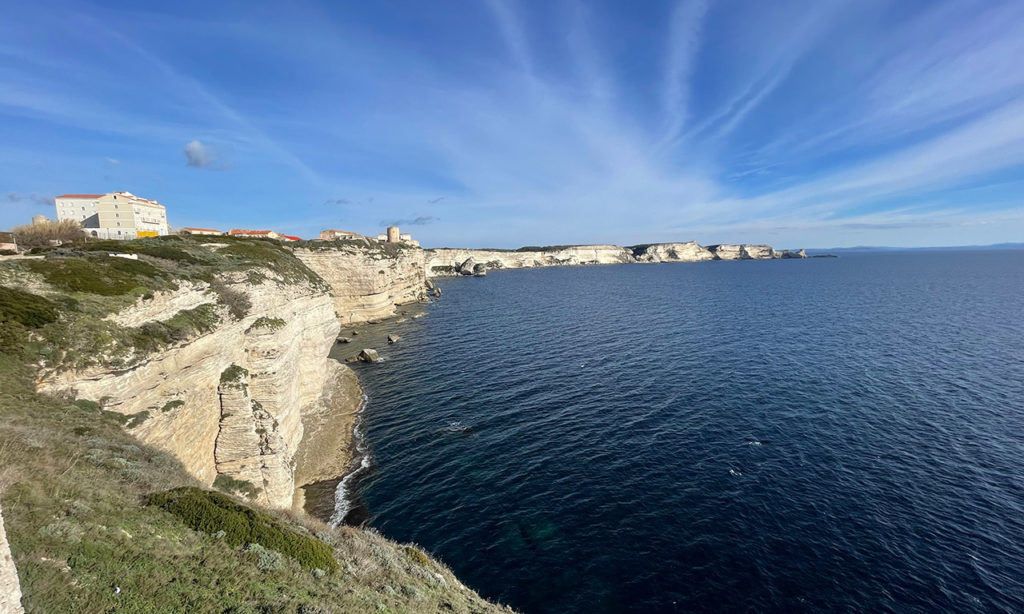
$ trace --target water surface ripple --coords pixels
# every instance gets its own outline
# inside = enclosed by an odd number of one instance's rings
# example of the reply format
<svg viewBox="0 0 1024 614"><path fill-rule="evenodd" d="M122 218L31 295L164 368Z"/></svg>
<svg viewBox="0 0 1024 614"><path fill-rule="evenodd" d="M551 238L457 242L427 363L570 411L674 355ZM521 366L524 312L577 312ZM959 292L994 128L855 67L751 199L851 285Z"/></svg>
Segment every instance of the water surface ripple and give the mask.
<svg viewBox="0 0 1024 614"><path fill-rule="evenodd" d="M461 579L484 595L528 612L1024 612L1024 252L947 252L859 255L827 260L612 266L496 272L483 279L441 280L444 296L424 318L404 323L401 342L384 350L388 362L357 367L370 400L363 420L374 466L358 488L373 525L391 538L419 543L449 564Z"/></svg>

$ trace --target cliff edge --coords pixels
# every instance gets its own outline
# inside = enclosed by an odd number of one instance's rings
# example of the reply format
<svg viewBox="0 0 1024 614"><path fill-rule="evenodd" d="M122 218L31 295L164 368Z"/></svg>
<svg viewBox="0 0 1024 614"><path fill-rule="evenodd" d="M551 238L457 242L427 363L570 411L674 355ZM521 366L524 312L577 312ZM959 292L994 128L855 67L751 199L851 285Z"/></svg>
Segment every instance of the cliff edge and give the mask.
<svg viewBox="0 0 1024 614"><path fill-rule="evenodd" d="M777 250L767 245L733 245L725 244L704 246L691 242L648 244L626 247L611 245L585 245L569 246L525 247L514 250L439 248L424 250L424 265L427 277L438 277L474 274L477 265L483 265L484 269L507 269L608 264L673 262L699 262L717 260L749 260L807 258L804 250Z"/></svg>
<svg viewBox="0 0 1024 614"><path fill-rule="evenodd" d="M326 356L342 325L336 312L348 289L333 287L278 242L212 237L166 237L47 250L39 257L0 262L0 487L6 487L2 519L16 570L0 552L0 593L10 601L20 574L21 600L28 612L171 611L184 606L198 612L483 612L508 610L486 602L415 545L393 543L370 531L346 527L334 529L291 509L295 487L336 469L337 459L311 449L339 439L333 428L349 429L359 395L353 372ZM395 276L423 280L423 265L397 258ZM373 254L365 254L355 275L384 269ZM352 320L388 311L383 302L379 308L350 310ZM343 286L346 273L334 271L336 283Z"/></svg>

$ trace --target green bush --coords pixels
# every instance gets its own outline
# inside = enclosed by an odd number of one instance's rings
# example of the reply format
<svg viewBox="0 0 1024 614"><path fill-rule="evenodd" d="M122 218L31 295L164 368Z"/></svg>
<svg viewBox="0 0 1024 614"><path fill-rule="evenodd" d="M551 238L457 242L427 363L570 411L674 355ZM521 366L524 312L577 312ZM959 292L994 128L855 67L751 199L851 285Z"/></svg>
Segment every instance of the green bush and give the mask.
<svg viewBox="0 0 1024 614"><path fill-rule="evenodd" d="M266 572L276 571L282 568L282 554L276 551L267 549L256 543L252 543L245 546L245 551L257 555L256 567L261 571Z"/></svg>
<svg viewBox="0 0 1024 614"><path fill-rule="evenodd" d="M55 305L50 301L40 296L4 286L0 286L0 325L10 322L16 322L28 328L38 328L57 320L57 311Z"/></svg>
<svg viewBox="0 0 1024 614"><path fill-rule="evenodd" d="M272 318L264 316L261 316L254 321L252 325L248 328L246 332L251 332L254 330L263 328L272 331L277 331L284 327L286 323L282 318Z"/></svg>
<svg viewBox="0 0 1024 614"><path fill-rule="evenodd" d="M237 319L242 319L247 315L252 306L251 302L248 296L245 292L232 287L221 280L215 278L210 281L211 287L218 293L220 302L227 306L231 315Z"/></svg>
<svg viewBox="0 0 1024 614"><path fill-rule="evenodd" d="M161 241L156 238L147 238L130 241L119 241L107 240L90 242L83 247L84 251L95 252L109 252L139 254L186 264L201 264L201 260L183 249L166 245L167 241Z"/></svg>
<svg viewBox="0 0 1024 614"><path fill-rule="evenodd" d="M150 504L168 511L194 530L213 535L219 531L225 531L224 539L230 544L237 547L257 543L265 549L274 550L297 561L303 568L335 570L339 566L330 547L313 537L302 534L288 527L267 513L238 504L226 495L193 487L181 487L153 495L150 499Z"/></svg>
<svg viewBox="0 0 1024 614"><path fill-rule="evenodd" d="M161 289L176 286L168 281L168 275L163 271L146 262L123 258L102 256L72 258L48 257L42 260L27 261L23 264L30 270L43 276L46 281L57 288L73 292L89 293L104 296L118 296L127 294L136 288L151 289Z"/></svg>
<svg viewBox="0 0 1024 614"><path fill-rule="evenodd" d="M212 485L217 489L230 494L242 495L250 499L255 499L258 494L256 487L251 483L245 480L240 480L224 474L218 474Z"/></svg>
<svg viewBox="0 0 1024 614"><path fill-rule="evenodd" d="M245 387L244 378L249 375L248 370L236 364L233 364L222 372L220 379L221 386L230 387Z"/></svg>
<svg viewBox="0 0 1024 614"><path fill-rule="evenodd" d="M178 399L169 401L160 408L161 412L165 413L181 407L185 405L185 401Z"/></svg>

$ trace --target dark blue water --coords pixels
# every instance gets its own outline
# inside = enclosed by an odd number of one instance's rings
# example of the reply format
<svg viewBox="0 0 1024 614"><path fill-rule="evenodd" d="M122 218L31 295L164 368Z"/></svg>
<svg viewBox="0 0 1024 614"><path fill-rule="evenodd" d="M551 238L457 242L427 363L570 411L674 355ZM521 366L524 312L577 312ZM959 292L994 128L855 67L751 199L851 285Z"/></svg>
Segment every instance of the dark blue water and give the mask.
<svg viewBox="0 0 1024 614"><path fill-rule="evenodd" d="M444 296L423 318L405 324L402 341L384 351L389 361L358 370L369 399L364 424L375 464L359 488L374 527L393 539L417 542L449 564L461 579L486 596L527 612L1017 612L1024 611L1024 251L850 255L839 259L588 267L496 272L483 279L441 280ZM469 433L447 428L455 420L472 429Z"/></svg>

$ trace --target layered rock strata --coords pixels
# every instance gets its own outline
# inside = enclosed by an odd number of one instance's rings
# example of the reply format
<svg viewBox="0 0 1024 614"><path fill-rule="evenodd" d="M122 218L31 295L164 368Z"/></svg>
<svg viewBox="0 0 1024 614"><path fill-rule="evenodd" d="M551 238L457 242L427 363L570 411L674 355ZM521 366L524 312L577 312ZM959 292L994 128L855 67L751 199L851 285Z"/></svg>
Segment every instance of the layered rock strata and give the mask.
<svg viewBox="0 0 1024 614"><path fill-rule="evenodd" d="M452 249L446 248L425 250L425 268L428 277L449 276L461 274L465 261L471 260L474 268L478 264L484 264L485 270L529 268L553 266L570 266L604 264L617 264L635 261L630 250L615 245L585 245L534 251L517 251Z"/></svg>
<svg viewBox="0 0 1024 614"><path fill-rule="evenodd" d="M330 285L336 313L342 324L348 325L385 318L396 314L395 306L421 301L426 299L424 250L412 247L364 244L353 241L326 242L318 249L295 249L295 256L320 276Z"/></svg>
<svg viewBox="0 0 1024 614"><path fill-rule="evenodd" d="M694 241L682 243L668 243L637 247L633 249L635 259L639 262L696 262L714 260L716 255L707 248L701 246Z"/></svg>
<svg viewBox="0 0 1024 614"><path fill-rule="evenodd" d="M240 319L233 318L225 307L220 307L220 322L213 331L178 343L127 368L92 367L79 371L65 371L46 374L38 385L43 392L65 393L99 402L104 409L126 415L126 427L142 441L173 453L191 474L209 486L219 474L253 484L259 502L278 508L290 507L294 483L293 458L303 435L302 414L319 400L330 371L328 353L340 330L332 297L325 291L306 284L282 285L271 278L255 286L238 279L230 287L245 294L251 304L248 315ZM112 317L137 325L174 318L183 304L193 305L197 295L212 303L217 295L196 287L176 291L195 295L189 300L164 292ZM152 303L167 305L166 311L154 310Z"/></svg>
<svg viewBox="0 0 1024 614"><path fill-rule="evenodd" d="M607 264L668 262L698 262L716 260L742 260L792 258L807 258L804 251L777 250L767 245L732 245L726 244L703 246L692 242L640 245L627 248L611 245L593 245L530 249L511 251L491 250L455 249L446 248L425 250L425 268L427 277L435 277L477 274L476 267L483 264L483 270Z"/></svg>
<svg viewBox="0 0 1024 614"><path fill-rule="evenodd" d="M12 558L3 522L2 510L0 510L0 614L22 614L23 610L21 602L21 592L18 574Z"/></svg>

